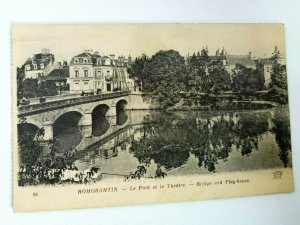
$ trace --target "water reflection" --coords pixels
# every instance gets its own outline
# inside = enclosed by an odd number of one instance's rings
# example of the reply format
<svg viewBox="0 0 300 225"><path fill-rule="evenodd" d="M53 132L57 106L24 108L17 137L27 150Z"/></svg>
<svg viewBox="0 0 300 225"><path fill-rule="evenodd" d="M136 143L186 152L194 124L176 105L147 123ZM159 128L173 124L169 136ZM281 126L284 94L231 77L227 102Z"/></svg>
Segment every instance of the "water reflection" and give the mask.
<svg viewBox="0 0 300 225"><path fill-rule="evenodd" d="M164 165L167 169L179 167L186 163L190 152L198 158L198 166L203 167L210 172L216 172L216 165L220 161L227 162L230 155L234 148L239 153L241 157L250 157L254 151L264 151L264 149L259 149L259 143L263 136L271 131L275 133L276 141L279 147L279 155L284 167L287 167L289 162L290 140L290 135L287 110L276 110L274 117L271 111L243 112L239 113L233 112L221 113L214 115L208 115L196 113L194 115L174 114L170 115L152 114L152 121L156 121L148 134L142 136L140 140L133 142L132 150L138 159L143 163L143 157L147 159L151 158L156 162ZM275 161L272 157L277 158L274 154L263 160ZM269 119L271 118L274 126L270 127ZM240 169L237 166L236 170ZM267 141L272 142L272 140Z"/></svg>
<svg viewBox="0 0 300 225"><path fill-rule="evenodd" d="M53 129L54 137L59 139L58 146L58 147L61 151L68 150L69 150L74 146L78 145L82 137L80 129L79 130L78 124L82 116L80 113L73 111L64 114L57 119L53 125Z"/></svg>
<svg viewBox="0 0 300 225"><path fill-rule="evenodd" d="M284 167L287 167L289 163L289 153L291 150L290 128L288 121L287 123L286 114L286 110L281 109L276 111L272 120L272 121L274 125L271 130L271 131L275 133L276 142L278 143L279 149L279 155L280 159L283 163Z"/></svg>
<svg viewBox="0 0 300 225"><path fill-rule="evenodd" d="M291 151L290 138L289 117L287 109L249 111L239 112L216 112L212 113L198 112L186 112L166 113L154 111L131 111L131 124L127 127L117 131L104 140L88 148L79 155L76 165L81 169L96 165L100 166L104 171L125 174L134 171L138 165L145 165L153 176L158 165L167 170L169 174L183 174L262 169L280 167L291 167ZM127 113L124 118L129 118ZM141 117L145 119L137 121ZM102 126L106 123L104 119Z"/></svg>
<svg viewBox="0 0 300 225"><path fill-rule="evenodd" d="M128 114L126 110L122 109L118 110L117 109L117 113L116 124L120 126L126 123L128 119Z"/></svg>
<svg viewBox="0 0 300 225"><path fill-rule="evenodd" d="M100 136L106 133L110 126L110 124L106 117L103 115L93 118L92 123L92 135L96 136Z"/></svg>
<svg viewBox="0 0 300 225"><path fill-rule="evenodd" d="M92 115L92 135L96 136L100 136L106 133L110 126L110 124L106 117L105 116L109 108L107 105L99 105L93 110Z"/></svg>

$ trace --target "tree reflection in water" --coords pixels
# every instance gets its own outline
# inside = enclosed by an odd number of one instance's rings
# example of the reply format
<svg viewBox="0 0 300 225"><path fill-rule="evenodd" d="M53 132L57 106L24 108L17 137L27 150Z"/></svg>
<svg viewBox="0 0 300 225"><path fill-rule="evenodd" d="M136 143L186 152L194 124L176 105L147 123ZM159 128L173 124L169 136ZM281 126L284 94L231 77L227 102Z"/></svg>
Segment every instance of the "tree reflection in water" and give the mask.
<svg viewBox="0 0 300 225"><path fill-rule="evenodd" d="M279 147L279 155L280 159L285 167L287 167L289 160L288 156L291 149L290 128L289 120L286 119L289 118L289 114L287 110L282 109L278 109L275 113L273 118L272 119L274 125L271 131L275 133L275 138L277 143Z"/></svg>
<svg viewBox="0 0 300 225"><path fill-rule="evenodd" d="M197 157L199 167L203 167L210 172L215 172L219 160L226 162L234 148L241 153L241 157L246 157L251 155L254 150L257 151L259 139L264 134L270 131L274 132L276 137L276 141L280 149L279 157L286 168L289 162L288 155L290 148L290 135L287 110L276 110L274 115L268 111L256 111L236 113L237 112L223 112L219 114L208 114L198 115L194 113L189 116L183 116L179 113L163 113L151 112L144 120L144 124L140 129L140 138L132 140L131 150L140 163L149 164L152 158L154 162L163 166L168 170L183 166L189 158L191 153ZM270 118L273 123L273 128L270 128L269 123Z"/></svg>

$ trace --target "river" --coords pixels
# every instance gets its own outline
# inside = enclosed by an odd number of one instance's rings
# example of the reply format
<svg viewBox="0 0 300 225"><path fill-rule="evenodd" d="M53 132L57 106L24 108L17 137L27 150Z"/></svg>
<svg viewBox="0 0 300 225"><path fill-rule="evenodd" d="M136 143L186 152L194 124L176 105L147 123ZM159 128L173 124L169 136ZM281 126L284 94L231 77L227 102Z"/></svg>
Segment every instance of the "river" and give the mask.
<svg viewBox="0 0 300 225"><path fill-rule="evenodd" d="M75 164L80 171L93 166L99 166L104 173L127 175L131 172L135 172L138 165L144 165L147 170L146 176L154 177L158 164L167 175L179 175L202 174L225 172L254 170L284 167L292 167L289 116L287 107L263 110L249 111L216 111L212 112L186 111L168 112L139 110L133 111L127 111L118 116L115 125L110 125L105 117L96 118L93 122L93 135L98 136L99 141L79 152ZM61 130L57 135L60 141L60 148L65 149L80 143L83 137L78 126ZM111 126L115 126L114 131L108 135L104 135Z"/></svg>

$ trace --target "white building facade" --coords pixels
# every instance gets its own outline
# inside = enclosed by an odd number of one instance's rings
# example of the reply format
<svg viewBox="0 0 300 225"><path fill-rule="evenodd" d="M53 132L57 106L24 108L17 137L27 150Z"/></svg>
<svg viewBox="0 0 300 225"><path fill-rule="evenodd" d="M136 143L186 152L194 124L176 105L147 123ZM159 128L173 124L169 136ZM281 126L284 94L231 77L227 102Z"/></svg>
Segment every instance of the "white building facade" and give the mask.
<svg viewBox="0 0 300 225"><path fill-rule="evenodd" d="M96 52L89 50L77 55L72 58L69 66L69 70L70 78L69 76L70 93L91 92L95 92L99 91L104 92L131 90L133 88L134 82L129 76L127 72L127 68L131 60L130 57L127 59L123 56L119 56L118 59L115 59L115 55L101 56Z"/></svg>

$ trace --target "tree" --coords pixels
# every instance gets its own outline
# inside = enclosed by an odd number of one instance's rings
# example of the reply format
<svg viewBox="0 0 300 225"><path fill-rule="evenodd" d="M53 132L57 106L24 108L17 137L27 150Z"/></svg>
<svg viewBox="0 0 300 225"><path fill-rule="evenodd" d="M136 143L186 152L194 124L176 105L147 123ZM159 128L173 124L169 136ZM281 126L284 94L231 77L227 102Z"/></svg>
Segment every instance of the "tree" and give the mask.
<svg viewBox="0 0 300 225"><path fill-rule="evenodd" d="M163 109L173 106L180 101L180 92L185 90L185 86L187 82L186 70L184 58L176 51L172 50L162 51L162 50L153 55L150 59L144 55L136 59L131 67L128 71L130 75L136 77L143 85L143 91L149 93L150 97L158 102Z"/></svg>
<svg viewBox="0 0 300 225"><path fill-rule="evenodd" d="M260 71L256 69L248 68L241 64L236 64L236 65L233 71L233 76L232 87L233 91L238 92L244 94L250 94L263 89L264 85L264 81L262 73L260 73Z"/></svg>
<svg viewBox="0 0 300 225"><path fill-rule="evenodd" d="M194 58L193 63L191 58L191 62L188 66L188 89L189 91L194 97L199 98L201 97L201 91L203 94L203 92L208 96L212 91L213 86L214 86L212 77L209 74L209 70L210 66L214 64L213 63L210 58L208 54L208 49L206 45L206 48L203 47L200 53L198 51L197 56L193 54L192 58ZM210 72L216 72L211 70Z"/></svg>
<svg viewBox="0 0 300 225"><path fill-rule="evenodd" d="M149 57L144 54L140 57L137 57L132 64L127 70L130 76L131 77L135 78L137 82L141 89L144 89L142 88L144 81L148 78L146 77L147 75L145 69L146 64L150 61Z"/></svg>
<svg viewBox="0 0 300 225"><path fill-rule="evenodd" d="M271 80L270 85L269 96L274 100L281 104L285 104L288 102L287 81L287 77L286 73L285 66L279 63L281 59L280 53L277 49L277 47L276 46L272 57L271 58L272 65L271 74Z"/></svg>
<svg viewBox="0 0 300 225"><path fill-rule="evenodd" d="M19 99L23 97L23 91L22 84L25 77L25 67L23 64L22 67L19 68L18 66L17 71L17 98Z"/></svg>
<svg viewBox="0 0 300 225"><path fill-rule="evenodd" d="M37 79L29 78L24 80L23 80L18 88L19 97L33 98L36 97L37 92L38 88L38 81Z"/></svg>
<svg viewBox="0 0 300 225"><path fill-rule="evenodd" d="M35 129L32 125L27 123L25 118L20 118L20 122L18 125L18 138L19 154L20 164L28 165L32 165L36 163L41 154L43 150L43 146L37 141L34 139L40 139L44 134L43 128L39 129Z"/></svg>
<svg viewBox="0 0 300 225"><path fill-rule="evenodd" d="M189 61L189 63L192 67L196 67L197 65L197 61L198 61L197 57L195 53L194 52Z"/></svg>
<svg viewBox="0 0 300 225"><path fill-rule="evenodd" d="M57 95L58 93L57 88L55 84L56 83L43 81L38 85L37 95L40 97L43 96L50 96Z"/></svg>
<svg viewBox="0 0 300 225"><path fill-rule="evenodd" d="M208 74L209 78L207 84L208 88L206 88L206 93L207 95L211 93L215 94L216 95L220 94L222 92L229 90L229 88L231 81L229 73L227 71L223 65L222 61L219 61L219 60L215 62L211 62L208 67Z"/></svg>

